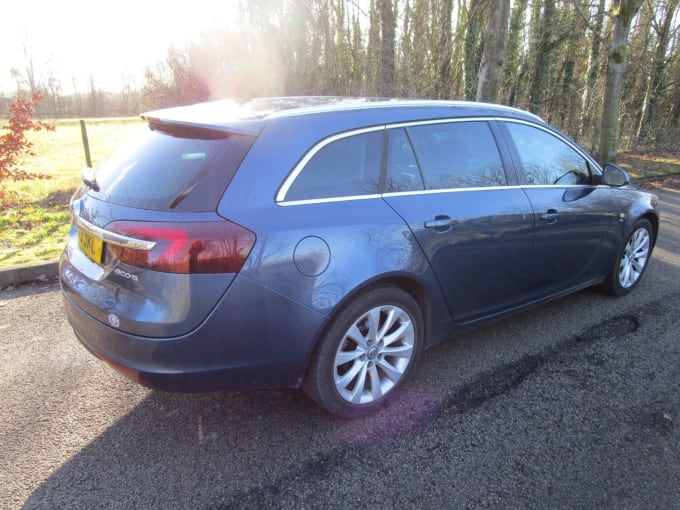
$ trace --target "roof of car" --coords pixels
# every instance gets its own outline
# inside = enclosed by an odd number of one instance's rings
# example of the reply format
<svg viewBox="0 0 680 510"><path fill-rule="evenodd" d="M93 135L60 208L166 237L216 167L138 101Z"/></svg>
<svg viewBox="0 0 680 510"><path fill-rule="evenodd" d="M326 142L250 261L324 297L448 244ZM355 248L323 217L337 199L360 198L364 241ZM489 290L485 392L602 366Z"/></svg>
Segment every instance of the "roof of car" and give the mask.
<svg viewBox="0 0 680 510"><path fill-rule="evenodd" d="M410 113L402 120L411 121L419 116L426 118L468 115L479 116L507 116L542 122L539 117L528 112L502 105L463 101L348 97L322 96L292 96L249 99L244 101L234 100L223 100L165 109L145 113L140 116L150 123L177 124L206 129L231 132L239 134L256 135L261 131L267 121L305 115L332 115L338 112L395 112Z"/></svg>

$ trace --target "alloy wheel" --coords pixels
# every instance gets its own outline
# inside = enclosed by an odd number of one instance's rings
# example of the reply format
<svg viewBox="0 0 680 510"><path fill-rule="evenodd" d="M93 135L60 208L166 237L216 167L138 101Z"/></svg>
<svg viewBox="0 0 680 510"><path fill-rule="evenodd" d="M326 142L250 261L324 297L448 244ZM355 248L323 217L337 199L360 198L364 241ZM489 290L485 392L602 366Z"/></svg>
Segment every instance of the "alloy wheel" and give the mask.
<svg viewBox="0 0 680 510"><path fill-rule="evenodd" d="M412 359L414 352L415 331L412 319L404 309L395 305L376 306L359 317L348 329L336 352L333 365L333 376L336 390L345 401L355 404L366 404L376 401L389 392L403 377Z"/></svg>
<svg viewBox="0 0 680 510"><path fill-rule="evenodd" d="M640 227L629 237L619 264L619 283L624 288L630 288L638 281L647 263L650 246L650 234L646 228Z"/></svg>

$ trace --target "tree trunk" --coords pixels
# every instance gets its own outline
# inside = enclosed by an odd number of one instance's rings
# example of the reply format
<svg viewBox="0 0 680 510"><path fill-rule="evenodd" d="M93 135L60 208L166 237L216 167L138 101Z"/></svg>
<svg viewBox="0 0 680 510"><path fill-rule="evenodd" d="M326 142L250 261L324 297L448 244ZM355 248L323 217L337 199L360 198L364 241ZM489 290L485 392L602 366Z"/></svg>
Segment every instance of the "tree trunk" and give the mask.
<svg viewBox="0 0 680 510"><path fill-rule="evenodd" d="M465 74L465 67L458 64L464 61L465 24L463 18L460 14L463 10L463 5L465 0L456 0L457 17L456 26L452 34L452 53L450 61L457 64L451 67L453 76L452 77L453 81L452 88L450 92L452 98L459 99L464 98Z"/></svg>
<svg viewBox="0 0 680 510"><path fill-rule="evenodd" d="M571 113L572 111L570 98L573 97L571 90L574 75L575 65L575 61L576 45L574 40L570 39L567 49L565 60L562 67L562 79L561 93L559 96L559 109L558 113L560 121L559 126L562 130L568 131L571 126Z"/></svg>
<svg viewBox="0 0 680 510"><path fill-rule="evenodd" d="M430 6L428 1L424 0L414 0L411 7L412 18L411 19L411 35L410 39L411 47L410 59L412 82L410 86L416 96L421 97L434 97L435 93L432 83L432 68L431 42L429 39L432 34L432 30L430 16Z"/></svg>
<svg viewBox="0 0 680 510"><path fill-rule="evenodd" d="M476 88L478 84L478 72L481 59L481 51L480 35L482 23L483 3L481 0L471 0L468 8L467 17L467 29L465 35L464 47L465 87L465 100L474 100L476 97Z"/></svg>
<svg viewBox="0 0 680 510"><path fill-rule="evenodd" d="M534 73L529 92L529 110L533 113L538 113L540 104L542 104L545 92L548 88L549 64L551 56L552 44L552 33L555 10L555 5L554 0L544 0L542 14L539 20L535 20L532 16L532 24L536 22L537 39L535 40L534 55Z"/></svg>
<svg viewBox="0 0 680 510"><path fill-rule="evenodd" d="M511 16L506 48L506 55L503 75L503 83L502 88L504 92L506 104L514 106L518 85L522 75L522 71L525 66L525 61L522 57L521 42L522 32L525 28L525 24L524 20L528 4L528 0L518 0L514 4Z"/></svg>
<svg viewBox="0 0 680 510"><path fill-rule="evenodd" d="M676 134L680 128L680 80L676 79L671 86L671 89L666 100L670 103L668 107L667 120L671 128L670 135L672 138L675 131ZM680 32L677 32L674 44L674 51L671 57L671 65L668 74L672 77L680 77Z"/></svg>
<svg viewBox="0 0 680 510"><path fill-rule="evenodd" d="M590 52L587 67L585 89L582 97L581 120L578 139L582 144L588 132L592 134L596 131L592 129L593 109L593 100L597 79L600 73L600 55L602 39L602 31L604 19L605 0L599 0L596 13L592 23L590 39L591 39ZM591 150L594 148L596 137L592 137Z"/></svg>
<svg viewBox="0 0 680 510"><path fill-rule="evenodd" d="M603 109L600 133L600 141L597 156L602 164L615 161L616 157L616 148L618 137L618 112L624 74L627 44L627 40L633 18L641 6L642 0L616 0L612 6L611 12L613 27L612 37L608 49L608 61L603 102Z"/></svg>
<svg viewBox="0 0 680 510"><path fill-rule="evenodd" d="M676 84L676 86L671 109L670 122L670 126L675 130L680 129L680 86Z"/></svg>
<svg viewBox="0 0 680 510"><path fill-rule="evenodd" d="M379 95L385 97L394 97L395 93L395 7L392 0L380 0L381 41L380 62L379 87Z"/></svg>
<svg viewBox="0 0 680 510"><path fill-rule="evenodd" d="M369 96L380 96L381 66L381 41L379 0L371 0L369 12L369 22L368 39L366 51L365 74L365 90L364 95Z"/></svg>
<svg viewBox="0 0 680 510"><path fill-rule="evenodd" d="M437 43L437 54L438 79L435 84L436 96L439 99L450 98L453 85L451 78L452 70L451 66L452 58L452 22L453 0L443 0L440 6L440 10L438 18L439 22L439 35Z"/></svg>
<svg viewBox="0 0 680 510"><path fill-rule="evenodd" d="M490 10L479 77L476 101L497 102L500 83L502 78L510 8L510 0L498 0Z"/></svg>
<svg viewBox="0 0 680 510"><path fill-rule="evenodd" d="M668 62L666 55L670 40L670 29L679 0L668 0L665 10L664 17L657 32L658 40L653 60L653 66L652 71L648 78L642 111L636 135L637 143L640 144L648 138L649 134L650 128L656 121L656 116L660 99L660 87L663 75Z"/></svg>

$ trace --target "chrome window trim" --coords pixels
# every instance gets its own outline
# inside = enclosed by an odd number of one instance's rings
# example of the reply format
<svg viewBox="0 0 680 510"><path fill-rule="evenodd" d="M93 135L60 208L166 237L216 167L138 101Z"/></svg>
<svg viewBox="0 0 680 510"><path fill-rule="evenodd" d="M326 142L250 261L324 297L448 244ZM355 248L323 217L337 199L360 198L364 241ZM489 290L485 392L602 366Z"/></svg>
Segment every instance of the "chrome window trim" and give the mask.
<svg viewBox="0 0 680 510"><path fill-rule="evenodd" d="M335 197L312 199L299 200L279 202L277 205L285 207L289 206L304 205L328 203L363 200L378 199L383 196L379 194L370 194L368 195L358 195Z"/></svg>
<svg viewBox="0 0 680 510"><path fill-rule="evenodd" d="M335 201L348 198L352 200L358 199L357 196L333 197L314 199L287 201L285 197L293 183L302 171L311 158L325 146L337 140L351 136L390 129L394 129L427 125L444 124L464 122L488 122L496 120L496 117L490 116L483 117L468 117L436 119L394 123L358 129L337 134L327 138L317 143L298 163L290 174L286 178L276 194L275 201L278 205L298 205L302 204ZM373 195L364 195L370 197Z"/></svg>
<svg viewBox="0 0 680 510"><path fill-rule="evenodd" d="M389 192L381 194L362 195L313 199L282 202L276 205L286 207L291 206L332 203L394 197L426 195L442 193L453 193L479 191L491 191L533 189L544 189L567 188L572 189L576 188L580 189L587 188L610 189L605 185L588 185L578 184L576 185L564 185L560 186L552 185L518 185L504 186L482 187L460 188L435 189L429 190L417 190L397 192Z"/></svg>
<svg viewBox="0 0 680 510"><path fill-rule="evenodd" d="M508 118L504 118L499 118L494 119L499 122L509 122L527 125L539 129L556 138L569 146L586 160L593 168L593 169L597 174L602 175L602 168L591 156L580 147L560 133L554 131L545 126L520 119Z"/></svg>
<svg viewBox="0 0 680 510"><path fill-rule="evenodd" d="M399 122L348 131L330 136L317 143L297 164L277 192L275 200L277 205L282 206L317 204L398 196L423 195L438 193L451 193L455 192L527 188L534 189L548 188L549 189L560 188L607 187L600 185L587 184L567 185L533 185L529 184L509 186L430 189L362 195L329 197L313 199L295 200L286 200L285 196L295 180L312 157L325 146L337 140L351 136L384 130L441 124L465 122L510 122L527 125L545 132L566 144L585 159L596 173L602 175L602 168L592 157L573 142L564 136L538 123L516 118L491 116L481 117L463 117L434 119L415 121ZM542 122L541 118L535 118Z"/></svg>
<svg viewBox="0 0 680 510"><path fill-rule="evenodd" d="M277 204L282 205L286 202L286 196L293 183L309 161L324 147L338 140L352 136L368 133L381 131L385 130L385 124L339 133L323 139L310 149L294 168L292 172L287 176L277 193L275 200ZM299 202L306 202L309 200L298 200L294 201L289 201L286 203ZM323 200L321 199L308 199L311 200ZM328 197L331 198L342 198L340 197Z"/></svg>
<svg viewBox="0 0 680 510"><path fill-rule="evenodd" d="M137 239L111 232L96 226L79 216L74 214L73 217L73 223L79 228L101 239L105 242L119 246L129 248L147 251L151 250L156 246L157 242Z"/></svg>
<svg viewBox="0 0 680 510"><path fill-rule="evenodd" d="M479 191L495 191L516 189L541 189L546 188L550 189L561 188L588 188L592 187L599 188L607 188L607 186L599 185L578 184L576 185L565 185L561 186L549 185L516 185L502 186L480 187L458 188L437 189L425 190L418 190L398 192L392 192L384 193L381 197L386 198L398 196L425 195L441 193L453 193Z"/></svg>
<svg viewBox="0 0 680 510"><path fill-rule="evenodd" d="M523 188L536 189L551 189L574 188L596 188L609 189L609 186L598 184L584 184L562 185L551 185L547 184L537 185L531 185L530 184L519 186Z"/></svg>
<svg viewBox="0 0 680 510"><path fill-rule="evenodd" d="M453 193L479 191L493 191L513 189L522 189L524 186L498 186L480 187L458 188L431 189L425 190L415 190L409 191L389 192L385 193L381 196L385 198L403 196L409 196L428 195L442 193Z"/></svg>

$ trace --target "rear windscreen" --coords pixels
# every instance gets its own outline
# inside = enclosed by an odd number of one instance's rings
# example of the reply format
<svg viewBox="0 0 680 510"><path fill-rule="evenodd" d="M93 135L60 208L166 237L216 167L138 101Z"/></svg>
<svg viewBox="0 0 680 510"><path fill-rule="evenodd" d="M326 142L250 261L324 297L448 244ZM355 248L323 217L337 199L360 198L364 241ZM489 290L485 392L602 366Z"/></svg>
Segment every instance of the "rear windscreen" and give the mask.
<svg viewBox="0 0 680 510"><path fill-rule="evenodd" d="M88 190L96 197L112 203L141 209L203 212L216 210L218 203L228 184L253 142L253 137L186 128L175 128L171 126L156 126L141 132L121 147L96 170L95 178L100 191Z"/></svg>

